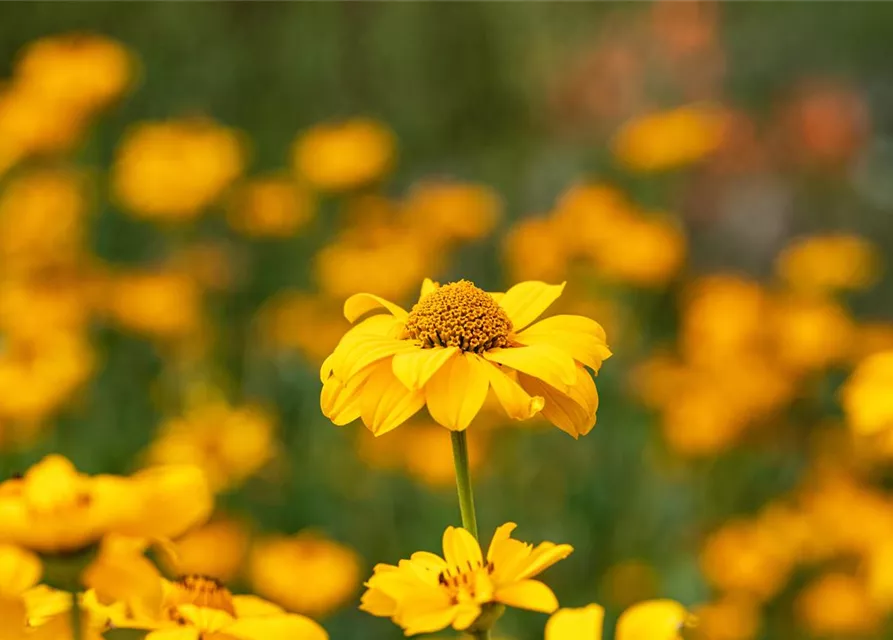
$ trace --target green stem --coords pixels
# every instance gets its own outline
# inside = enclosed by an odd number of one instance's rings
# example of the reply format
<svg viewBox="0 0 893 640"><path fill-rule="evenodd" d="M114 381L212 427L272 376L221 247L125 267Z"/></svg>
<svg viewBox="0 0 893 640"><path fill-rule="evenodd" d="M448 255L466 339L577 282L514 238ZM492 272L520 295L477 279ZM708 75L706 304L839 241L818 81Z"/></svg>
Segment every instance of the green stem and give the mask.
<svg viewBox="0 0 893 640"><path fill-rule="evenodd" d="M78 598L78 594L75 590L70 592L72 602L71 603L70 615L72 640L81 640L82 636L81 615Z"/></svg>
<svg viewBox="0 0 893 640"><path fill-rule="evenodd" d="M468 456L466 431L451 431L452 446L462 526L478 540L478 533Z"/></svg>

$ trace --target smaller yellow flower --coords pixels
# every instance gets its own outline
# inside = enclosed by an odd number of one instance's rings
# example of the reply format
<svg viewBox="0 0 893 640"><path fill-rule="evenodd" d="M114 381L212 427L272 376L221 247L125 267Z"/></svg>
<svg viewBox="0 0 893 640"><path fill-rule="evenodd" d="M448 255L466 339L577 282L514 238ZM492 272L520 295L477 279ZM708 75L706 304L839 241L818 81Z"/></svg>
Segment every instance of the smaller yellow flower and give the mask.
<svg viewBox="0 0 893 640"><path fill-rule="evenodd" d="M726 114L720 106L705 104L695 104L638 117L624 124L616 134L612 144L613 151L622 164L634 171L645 172L661 171L697 162L717 149L723 141L726 127Z"/></svg>
<svg viewBox="0 0 893 640"><path fill-rule="evenodd" d="M828 234L803 238L793 242L780 254L776 263L776 269L782 279L790 286L799 291L812 294L821 293L831 293L842 290L859 290L868 288L877 280L880 268L880 259L877 248L869 241L854 235L840 234Z"/></svg>
<svg viewBox="0 0 893 640"><path fill-rule="evenodd" d="M682 640L681 632L684 627L693 625L695 621L682 605L672 600L652 600L639 603L627 609L617 620L615 640ZM545 640L601 640L603 627L604 609L595 603L585 607L574 609L562 609L553 614L547 623L545 631Z"/></svg>
<svg viewBox="0 0 893 640"><path fill-rule="evenodd" d="M468 531L462 528L448 527L443 536L444 559L430 552L416 552L407 560L401 560L397 566L382 564L376 566L361 601L361 609L376 616L389 617L409 635L434 632L450 626L458 630L466 630L479 618L485 605L499 604L548 613L555 611L559 605L555 595L545 584L532 578L573 552L571 545L543 542L535 547L509 537L517 525L507 522L495 531L485 558L477 541Z"/></svg>
<svg viewBox="0 0 893 640"><path fill-rule="evenodd" d="M151 537L174 537L207 518L212 508L211 496L205 479L198 468L186 466L153 467L130 477L105 475L89 476L77 472L72 463L62 456L50 455L30 468L23 476L0 483L0 542L10 543L47 553L74 551L90 546L110 532Z"/></svg>
<svg viewBox="0 0 893 640"><path fill-rule="evenodd" d="M165 566L174 574L195 574L209 576L229 583L239 574L248 551L250 534L245 523L232 517L216 516L211 521L188 532L173 543L173 556L162 555Z"/></svg>
<svg viewBox="0 0 893 640"><path fill-rule="evenodd" d="M354 594L360 582L360 559L353 549L311 531L304 531L293 536L270 536L256 541L251 552L248 571L251 584L256 593L294 612L317 617L326 615L342 605Z"/></svg>
<svg viewBox="0 0 893 640"><path fill-rule="evenodd" d="M195 465L203 470L212 489L219 492L240 484L270 461L276 452L275 425L272 415L257 406L234 407L221 400L214 400L209 402L203 402L189 409L184 416L167 420L161 427L158 435L147 451L146 457L148 464L184 464Z"/></svg>
<svg viewBox="0 0 893 640"><path fill-rule="evenodd" d="M423 182L412 189L403 205L405 215L411 223L422 227L427 234L431 234L446 242L476 240L484 237L493 230L501 214L502 204L496 193L485 185L442 182Z"/></svg>
<svg viewBox="0 0 893 640"><path fill-rule="evenodd" d="M893 354L893 349L872 355L861 362L841 389L841 400L848 423L853 432L862 435L871 435L893 428Z"/></svg>
<svg viewBox="0 0 893 640"><path fill-rule="evenodd" d="M242 172L244 161L243 141L238 133L208 120L195 119L178 121L148 122L137 125L128 133L119 146L112 172L112 183L115 195L128 211L139 217L169 222L193 219L221 196L224 191Z"/></svg>
<svg viewBox="0 0 893 640"><path fill-rule="evenodd" d="M697 637L703 640L752 640L758 635L761 625L761 612L759 606L751 599L745 596L735 595L726 595L718 600L697 607L694 611L698 621L697 628L698 633Z"/></svg>
<svg viewBox="0 0 893 640"><path fill-rule="evenodd" d="M132 331L155 338L164 339L178 339L195 335L202 322L201 293L194 279L183 273L168 269L150 271L135 271L113 274L107 284L107 296L104 301L105 307L115 322Z"/></svg>
<svg viewBox="0 0 893 640"><path fill-rule="evenodd" d="M794 604L794 611L802 626L814 635L835 637L864 636L869 637L877 633L882 621L882 613L874 602L870 598L865 584L857 578L843 573L827 573L814 580L802 590Z"/></svg>
<svg viewBox="0 0 893 640"><path fill-rule="evenodd" d="M227 220L232 228L248 237L257 238L286 238L294 235L311 221L314 214L315 204L312 194L287 177L272 176L254 179L237 188L231 200Z"/></svg>
<svg viewBox="0 0 893 640"><path fill-rule="evenodd" d="M343 316L340 304L321 296L295 290L285 290L278 293L264 304L258 316L258 326L265 346L272 350L296 350L317 366L330 354L350 325Z"/></svg>
<svg viewBox="0 0 893 640"><path fill-rule="evenodd" d="M300 135L295 141L293 148L293 167L298 176L317 189L325 191L344 191L367 185L380 179L389 172L395 161L396 145L393 133L383 125L373 120L360 118L346 121L318 125Z"/></svg>

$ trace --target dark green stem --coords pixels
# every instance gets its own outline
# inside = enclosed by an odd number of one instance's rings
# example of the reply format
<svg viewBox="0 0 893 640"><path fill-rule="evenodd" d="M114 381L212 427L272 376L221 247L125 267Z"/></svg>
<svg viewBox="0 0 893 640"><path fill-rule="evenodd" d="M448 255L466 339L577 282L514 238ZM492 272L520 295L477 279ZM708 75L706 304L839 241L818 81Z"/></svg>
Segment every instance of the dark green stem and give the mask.
<svg viewBox="0 0 893 640"><path fill-rule="evenodd" d="M72 602L71 603L70 617L71 625L72 640L82 640L82 629L81 614L78 597L78 594L75 590L70 592Z"/></svg>
<svg viewBox="0 0 893 640"><path fill-rule="evenodd" d="M469 465L466 432L462 431L451 431L452 446L462 526L478 540L478 533Z"/></svg>

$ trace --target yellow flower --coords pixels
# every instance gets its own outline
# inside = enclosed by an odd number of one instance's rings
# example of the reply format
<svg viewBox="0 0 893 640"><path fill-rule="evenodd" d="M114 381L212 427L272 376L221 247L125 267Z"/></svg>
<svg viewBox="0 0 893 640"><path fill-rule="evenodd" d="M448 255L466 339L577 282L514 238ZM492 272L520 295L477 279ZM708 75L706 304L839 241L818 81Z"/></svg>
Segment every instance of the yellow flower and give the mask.
<svg viewBox="0 0 893 640"><path fill-rule="evenodd" d="M697 619L697 637L706 640L751 640L756 637L760 630L761 622L761 613L757 604L751 599L745 596L727 595L718 600L695 608L693 612Z"/></svg>
<svg viewBox="0 0 893 640"><path fill-rule="evenodd" d="M150 537L174 537L207 518L212 508L211 495L204 477L197 468L186 466L155 467L128 477L105 475L89 476L79 473L67 459L51 454L30 468L23 476L0 483L0 542L15 544L42 552L54 553L78 550L95 543L104 535L115 532Z"/></svg>
<svg viewBox="0 0 893 640"><path fill-rule="evenodd" d="M571 256L561 229L551 218L527 218L515 224L506 236L502 247L509 271L515 280L559 280L566 277Z"/></svg>
<svg viewBox="0 0 893 640"><path fill-rule="evenodd" d="M844 234L828 234L803 238L792 243L780 255L776 263L776 269L782 279L796 290L811 294L833 292L841 290L859 290L868 288L876 281L879 274L880 260L877 249L870 241L856 236Z"/></svg>
<svg viewBox="0 0 893 640"><path fill-rule="evenodd" d="M502 204L497 194L489 186L442 181L440 182L424 182L414 187L404 203L404 213L411 223L422 226L426 233L435 235L446 242L474 240L483 238L493 230L501 214Z"/></svg>
<svg viewBox="0 0 893 640"><path fill-rule="evenodd" d="M893 428L893 377L893 349L872 355L861 362L844 385L841 392L842 405L850 428L857 434L870 435Z"/></svg>
<svg viewBox="0 0 893 640"><path fill-rule="evenodd" d="M391 168L395 161L396 145L393 133L383 125L373 120L359 118L342 122L317 125L296 138L293 148L293 167L298 176L315 188L325 191L342 191L364 186L382 178Z"/></svg>
<svg viewBox="0 0 893 640"><path fill-rule="evenodd" d="M679 226L667 217L657 216L635 216L617 226L609 248L600 247L591 257L603 277L609 280L641 286L662 286L677 273L683 264L686 253L686 239Z"/></svg>
<svg viewBox="0 0 893 640"><path fill-rule="evenodd" d="M134 60L121 43L100 35L73 33L42 38L27 45L21 52L14 69L17 80L25 84L43 99L61 110L71 109L77 112L89 113L105 106L122 95L129 87L133 74Z"/></svg>
<svg viewBox="0 0 893 640"><path fill-rule="evenodd" d="M248 551L249 541L249 532L245 523L232 517L215 517L211 521L188 532L173 543L173 557L162 555L165 564L173 574L193 574L209 576L225 582L231 582L240 571Z"/></svg>
<svg viewBox="0 0 893 640"><path fill-rule="evenodd" d="M295 290L286 290L278 293L265 303L259 315L259 328L265 345L272 349L293 349L299 351L311 362L318 366L331 353L344 333L350 326L341 313L341 305L321 296Z"/></svg>
<svg viewBox="0 0 893 640"><path fill-rule="evenodd" d="M617 621L615 640L682 640L681 631L686 626L691 626L694 621L681 604L671 600L652 600L639 603L626 610ZM585 607L573 609L562 609L554 613L548 621L545 630L545 640L601 640L603 627L604 609L595 603Z"/></svg>
<svg viewBox="0 0 893 640"><path fill-rule="evenodd" d="M218 199L231 182L241 174L244 161L243 145L238 133L208 120L195 119L179 121L147 122L138 125L129 132L119 146L112 172L112 185L116 196L128 211L140 217L164 221L192 220Z"/></svg>
<svg viewBox="0 0 893 640"><path fill-rule="evenodd" d="M256 541L251 552L248 571L249 579L254 591L291 611L317 617L326 615L344 604L355 592L360 582L360 559L353 549L311 531L304 531L292 536L270 536Z"/></svg>
<svg viewBox="0 0 893 640"><path fill-rule="evenodd" d="M27 611L24 596L25 592L35 586L39 580L42 572L42 566L38 557L34 554L17 546L6 544L0 544L0 621L7 621L20 620L20 626L24 626L27 619Z"/></svg>
<svg viewBox="0 0 893 640"><path fill-rule="evenodd" d="M616 134L612 144L613 151L622 164L630 169L642 172L661 171L696 162L716 150L723 141L726 125L726 115L723 109L715 105L703 104L694 104L636 118L624 124Z"/></svg>
<svg viewBox="0 0 893 640"><path fill-rule="evenodd" d="M494 603L548 613L555 611L559 605L555 596L545 584L532 578L573 552L571 545L543 542L535 547L509 537L517 525L511 522L497 528L484 559L479 543L463 528L448 527L443 536L444 558L424 551L414 553L409 560L401 560L397 566L380 564L375 567L373 576L367 581L360 608L376 616L389 617L409 635L434 632L450 626L458 630L468 629L480 615L484 606Z"/></svg>
<svg viewBox="0 0 893 640"><path fill-rule="evenodd" d="M158 435L147 451L146 457L148 464L184 464L195 465L203 470L212 489L219 492L240 484L270 461L275 452L274 421L267 412L256 406L233 407L219 399L201 403L189 409L184 416L171 419L162 425Z"/></svg>
<svg viewBox="0 0 893 640"><path fill-rule="evenodd" d="M808 584L798 596L794 606L795 614L803 626L812 634L824 636L872 636L877 632L882 620L882 614L868 595L865 584L855 577L842 573L827 573Z"/></svg>
<svg viewBox="0 0 893 640"><path fill-rule="evenodd" d="M854 326L844 307L834 301L817 298L790 297L776 301L767 323L775 337L774 354L781 362L794 372L815 371L839 363L847 358L852 348L854 333Z"/></svg>
<svg viewBox="0 0 893 640"><path fill-rule="evenodd" d="M262 178L256 178L238 187L232 198L227 219L232 228L249 237L262 237L282 238L289 237L295 234L311 220L314 214L315 204L312 194L288 178L271 176Z"/></svg>
<svg viewBox="0 0 893 640"><path fill-rule="evenodd" d="M530 325L561 293L564 286L532 281L520 283L503 294L489 294L465 280L440 287L426 279L419 301L409 313L396 305L372 294L357 294L345 301L344 314L351 322L373 310L384 308L389 313L374 315L353 326L322 366L321 411L336 424L344 425L358 418L377 436L396 428L426 405L433 420L452 430L464 430L479 412L491 388L509 417L526 420L541 411L545 418L574 437L588 433L594 425L598 399L595 385L587 367L597 372L603 360L611 356L600 324L580 316L554 316Z"/></svg>
<svg viewBox="0 0 893 640"><path fill-rule="evenodd" d="M278 607L257 597L233 595L222 583L214 579L196 575L188 575L171 582L162 578L154 567L142 557L120 550L110 552L92 567L91 584L96 586L85 594L84 601L93 617L107 620L110 628L150 630L145 640L209 640L213 638L241 640L326 640L328 636L318 624L303 616L288 614Z"/></svg>
<svg viewBox="0 0 893 640"><path fill-rule="evenodd" d="M201 293L196 282L187 275L168 268L155 271L136 271L113 274L107 284L108 291L104 304L115 321L130 330L153 337L164 339L173 339L194 336L202 322Z"/></svg>

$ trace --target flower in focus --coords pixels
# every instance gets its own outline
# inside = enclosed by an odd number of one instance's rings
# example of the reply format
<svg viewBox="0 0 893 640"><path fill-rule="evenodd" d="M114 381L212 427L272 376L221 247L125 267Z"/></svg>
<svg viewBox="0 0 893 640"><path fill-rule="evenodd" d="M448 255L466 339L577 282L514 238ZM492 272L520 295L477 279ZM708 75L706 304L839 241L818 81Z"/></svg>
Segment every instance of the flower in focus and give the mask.
<svg viewBox="0 0 893 640"><path fill-rule="evenodd" d="M682 629L693 624L693 619L682 605L672 600L652 600L639 603L625 610L617 622L615 636L616 640L682 640ZM601 640L603 627L604 609L595 603L585 607L561 609L553 614L548 621L545 630L545 640Z"/></svg>
<svg viewBox="0 0 893 640"><path fill-rule="evenodd" d="M128 211L139 217L168 222L194 219L221 196L223 192L242 172L244 160L243 144L238 133L208 120L194 119L142 123L131 130L120 144L112 171L112 183L115 195Z"/></svg>
<svg viewBox="0 0 893 640"><path fill-rule="evenodd" d="M843 290L862 290L871 286L878 278L880 267L880 257L874 244L857 236L837 233L803 238L790 244L778 257L776 269L782 279L795 290L810 294L832 293Z"/></svg>
<svg viewBox="0 0 893 640"><path fill-rule="evenodd" d="M293 146L293 167L298 176L312 186L323 191L344 191L367 185L380 179L390 170L395 160L396 144L393 134L383 125L371 119L354 119L348 121L317 125L298 137Z"/></svg>
<svg viewBox="0 0 893 640"><path fill-rule="evenodd" d="M145 558L119 549L102 555L92 569L89 582L92 586L85 596L92 617L105 619L109 628L149 630L146 640L201 640L213 638L232 638L236 640L326 640L328 636L318 624L303 616L288 614L278 607L255 596L235 596L219 581L204 576L188 575L173 581L165 580Z"/></svg>
<svg viewBox="0 0 893 640"><path fill-rule="evenodd" d="M237 188L230 203L228 222L233 229L249 237L260 238L283 238L292 236L305 226L313 217L315 205L312 194L287 178L274 176L254 179Z"/></svg>
<svg viewBox="0 0 893 640"><path fill-rule="evenodd" d="M255 406L233 407L219 399L197 404L180 417L170 419L161 426L158 434L146 452L147 464L188 464L197 466L203 470L212 489L218 492L237 486L264 466L275 455L274 421L267 412Z"/></svg>
<svg viewBox="0 0 893 640"><path fill-rule="evenodd" d="M88 476L78 472L69 460L57 455L50 455L30 468L23 477L10 479L0 483L0 542L15 544L41 552L54 553L78 550L95 543L104 535L114 532L147 537L175 537L207 518L212 509L212 498L205 479L198 468L186 466L172 466L151 468L128 477L106 475Z"/></svg>
<svg viewBox="0 0 893 640"><path fill-rule="evenodd" d="M893 392L893 350L878 353L865 358L856 368L841 390L842 405L850 428L857 434L870 435L893 428Z"/></svg>
<svg viewBox="0 0 893 640"><path fill-rule="evenodd" d="M350 329L322 366L321 409L335 424L342 425L359 418L376 436L393 430L426 405L433 420L452 430L464 430L480 411L491 387L508 417L527 420L538 413L575 438L588 433L594 425L598 400L596 388L587 367L597 373L603 360L611 356L600 324L582 316L558 315L531 324L561 293L565 285L550 285L535 281L520 283L503 294L489 294L465 280L441 286L426 279L419 300L409 313L397 305L372 294L355 294L344 303L345 316L351 321L382 307L389 313L372 315Z"/></svg>
<svg viewBox="0 0 893 640"><path fill-rule="evenodd" d="M882 619L880 612L870 598L862 581L852 576L842 573L828 573L819 577L803 589L794 604L795 613L802 625L814 635L827 636L873 636L877 631Z"/></svg>
<svg viewBox="0 0 893 640"><path fill-rule="evenodd" d="M397 566L382 564L376 565L373 576L367 581L360 608L376 616L389 617L409 635L434 632L450 626L458 630L468 629L480 615L484 606L494 603L548 613L555 611L559 605L551 589L541 582L532 578L573 552L571 545L543 542L535 547L509 537L517 525L511 522L497 528L484 559L478 542L463 528L448 527L443 536L444 559L430 552L416 552L407 560L401 560Z"/></svg>
<svg viewBox="0 0 893 640"><path fill-rule="evenodd" d="M251 552L248 571L251 584L256 593L294 612L317 617L326 615L344 604L355 592L360 582L360 560L355 550L312 531L304 531L292 536L271 536L257 540L254 544Z"/></svg>
<svg viewBox="0 0 893 640"><path fill-rule="evenodd" d="M208 576L226 582L231 582L239 572L247 555L250 535L246 524L234 518L215 516L210 522L192 529L172 543L174 552L171 556L161 555L165 565L174 575L194 574Z"/></svg>
<svg viewBox="0 0 893 640"><path fill-rule="evenodd" d="M100 35L75 33L42 38L31 43L21 51L15 66L16 79L26 85L44 100L62 110L72 110L77 113L88 114L104 107L125 93L132 81L134 70L134 59L121 43Z"/></svg>
<svg viewBox="0 0 893 640"><path fill-rule="evenodd" d="M642 172L661 171L696 162L716 150L722 144L727 119L723 109L715 105L696 104L638 117L624 124L615 135L612 145L613 150L620 162L630 169Z"/></svg>

